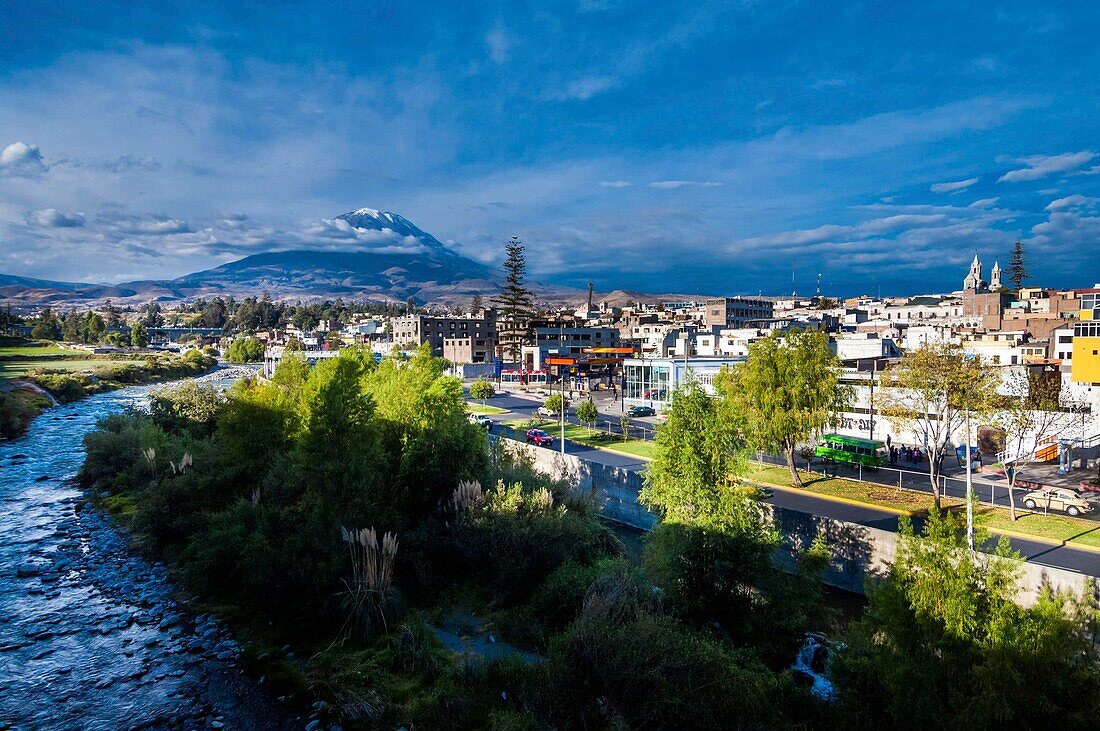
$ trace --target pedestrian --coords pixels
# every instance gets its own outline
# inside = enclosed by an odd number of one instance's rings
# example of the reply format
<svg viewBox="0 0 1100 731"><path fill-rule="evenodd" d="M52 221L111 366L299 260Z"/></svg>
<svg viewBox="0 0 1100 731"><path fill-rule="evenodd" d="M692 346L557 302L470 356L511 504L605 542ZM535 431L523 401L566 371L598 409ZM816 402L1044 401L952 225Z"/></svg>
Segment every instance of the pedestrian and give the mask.
<svg viewBox="0 0 1100 731"><path fill-rule="evenodd" d="M886 438L886 444L888 448L890 448L892 443L892 439L891 435L888 434Z"/></svg>

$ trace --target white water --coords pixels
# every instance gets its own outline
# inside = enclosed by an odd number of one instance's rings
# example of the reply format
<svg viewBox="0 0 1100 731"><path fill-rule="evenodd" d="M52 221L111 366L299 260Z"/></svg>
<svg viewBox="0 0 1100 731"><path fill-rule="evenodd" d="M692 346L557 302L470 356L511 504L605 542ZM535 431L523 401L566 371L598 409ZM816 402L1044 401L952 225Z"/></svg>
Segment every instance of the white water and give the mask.
<svg viewBox="0 0 1100 731"><path fill-rule="evenodd" d="M828 654L832 651L828 646L823 644L813 635L808 635L799 650L791 669L802 672L813 680L811 692L820 699L828 701L835 697L835 687L825 674ZM814 663L814 657L821 652L827 653L825 663ZM821 668L821 673L814 669L815 664Z"/></svg>

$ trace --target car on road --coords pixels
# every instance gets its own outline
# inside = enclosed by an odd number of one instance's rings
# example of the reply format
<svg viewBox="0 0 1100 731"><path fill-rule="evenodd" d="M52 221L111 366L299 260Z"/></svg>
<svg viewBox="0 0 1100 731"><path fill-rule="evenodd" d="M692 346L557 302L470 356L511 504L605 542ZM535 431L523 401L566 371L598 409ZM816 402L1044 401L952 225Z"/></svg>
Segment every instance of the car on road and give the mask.
<svg viewBox="0 0 1100 731"><path fill-rule="evenodd" d="M549 418L556 419L559 417L559 413L544 406L540 406L536 411L537 415L543 418Z"/></svg>
<svg viewBox="0 0 1100 731"><path fill-rule="evenodd" d="M632 406L626 411L626 415L633 418L651 416L657 415L655 409L649 406Z"/></svg>
<svg viewBox="0 0 1100 731"><path fill-rule="evenodd" d="M493 424L492 420L486 416L481 414L469 414L468 419L470 423L475 424L490 431L492 430Z"/></svg>
<svg viewBox="0 0 1100 731"><path fill-rule="evenodd" d="M535 428L536 429L531 429L526 432L526 442L538 446L552 446L553 442L553 438L543 430Z"/></svg>
<svg viewBox="0 0 1100 731"><path fill-rule="evenodd" d="M1029 492L1024 496L1023 505L1030 510L1047 510L1052 509L1066 512L1069 516L1076 516L1082 513L1091 512L1094 508L1091 503L1074 490L1066 488L1048 488Z"/></svg>

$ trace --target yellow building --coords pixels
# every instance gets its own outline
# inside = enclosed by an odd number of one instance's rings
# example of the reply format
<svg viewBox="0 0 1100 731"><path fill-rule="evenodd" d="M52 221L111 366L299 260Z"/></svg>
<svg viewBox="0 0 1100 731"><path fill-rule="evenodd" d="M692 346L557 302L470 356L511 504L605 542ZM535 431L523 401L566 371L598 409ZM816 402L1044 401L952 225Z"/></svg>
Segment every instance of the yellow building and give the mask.
<svg viewBox="0 0 1100 731"><path fill-rule="evenodd" d="M1074 382L1100 384L1100 289L1078 290L1080 301L1079 321L1074 324L1074 330L1071 377Z"/></svg>

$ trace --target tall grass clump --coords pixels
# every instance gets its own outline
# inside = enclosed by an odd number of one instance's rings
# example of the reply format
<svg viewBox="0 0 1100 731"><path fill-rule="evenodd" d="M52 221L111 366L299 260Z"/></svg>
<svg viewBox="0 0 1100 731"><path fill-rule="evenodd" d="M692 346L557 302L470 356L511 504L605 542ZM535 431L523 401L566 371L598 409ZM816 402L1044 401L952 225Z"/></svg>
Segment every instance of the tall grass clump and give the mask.
<svg viewBox="0 0 1100 731"><path fill-rule="evenodd" d="M346 582L346 590L343 603L346 618L344 629L345 637L367 638L376 630L387 631L387 615L392 617L396 608L396 591L392 585L394 563L398 548L398 541L394 534L386 531L380 543L374 527L351 530L341 527L341 536L349 548L352 570L350 582Z"/></svg>

